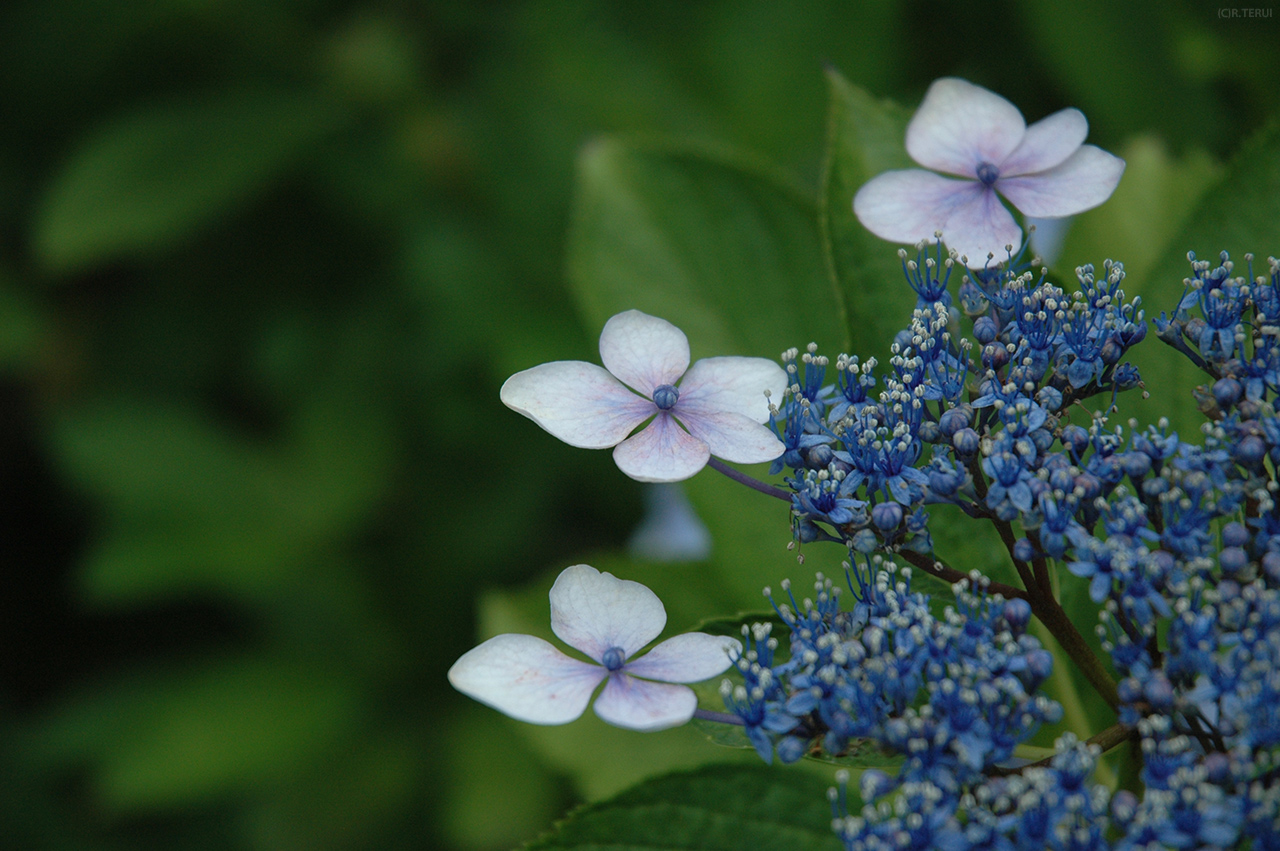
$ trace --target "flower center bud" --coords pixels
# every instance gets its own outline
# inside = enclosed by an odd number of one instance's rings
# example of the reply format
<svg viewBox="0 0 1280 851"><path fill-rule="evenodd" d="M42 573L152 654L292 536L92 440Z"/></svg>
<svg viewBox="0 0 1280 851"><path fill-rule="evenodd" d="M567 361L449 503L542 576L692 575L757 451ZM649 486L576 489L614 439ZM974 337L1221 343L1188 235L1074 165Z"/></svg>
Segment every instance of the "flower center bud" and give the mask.
<svg viewBox="0 0 1280 851"><path fill-rule="evenodd" d="M679 395L677 388L668 384L658 386L655 390L652 397L655 404L660 410L669 410L673 408L677 402Z"/></svg>
<svg viewBox="0 0 1280 851"><path fill-rule="evenodd" d="M987 186L992 186L999 176L999 170L997 166L989 162L983 161L977 166L976 173L978 180Z"/></svg>
<svg viewBox="0 0 1280 851"><path fill-rule="evenodd" d="M604 666L610 671L616 671L622 667L626 659L625 651L622 648L614 646L607 649L602 656L601 661Z"/></svg>

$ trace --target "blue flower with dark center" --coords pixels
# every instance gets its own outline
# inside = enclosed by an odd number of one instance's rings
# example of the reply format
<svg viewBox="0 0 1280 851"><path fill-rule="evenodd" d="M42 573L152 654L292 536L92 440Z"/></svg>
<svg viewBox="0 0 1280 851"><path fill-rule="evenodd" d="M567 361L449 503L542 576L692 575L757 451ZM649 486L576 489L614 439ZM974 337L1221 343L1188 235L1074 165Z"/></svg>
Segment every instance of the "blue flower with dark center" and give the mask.
<svg viewBox="0 0 1280 851"><path fill-rule="evenodd" d="M1030 482L1034 477L1020 457L1011 452L993 453L982 461L982 468L992 479L985 501L990 508L998 513L1003 511L1007 503L1020 512L1030 512L1033 506Z"/></svg>

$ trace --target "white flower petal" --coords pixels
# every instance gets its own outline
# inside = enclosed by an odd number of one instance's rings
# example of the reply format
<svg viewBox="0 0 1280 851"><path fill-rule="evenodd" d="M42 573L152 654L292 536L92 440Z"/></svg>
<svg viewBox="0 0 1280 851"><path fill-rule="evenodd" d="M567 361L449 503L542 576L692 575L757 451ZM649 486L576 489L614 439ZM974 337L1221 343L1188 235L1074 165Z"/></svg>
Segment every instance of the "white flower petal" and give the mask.
<svg viewBox="0 0 1280 851"><path fill-rule="evenodd" d="M685 686L639 680L618 671L610 676L602 693L595 703L594 708L597 715L607 722L616 726L644 732L660 730L685 724L691 719L697 707L697 698L693 691Z"/></svg>
<svg viewBox="0 0 1280 851"><path fill-rule="evenodd" d="M706 443L692 436L679 427L668 412L659 412L652 422L640 432L624 441L614 449L613 456L618 467L631 478L646 482L669 482L687 479L699 472L709 460L710 452Z"/></svg>
<svg viewBox="0 0 1280 851"><path fill-rule="evenodd" d="M570 658L542 639L529 635L505 634L490 639L463 655L449 670L448 679L457 690L518 720L536 724L563 724L578 718L584 711L592 693L608 672L602 667Z"/></svg>
<svg viewBox="0 0 1280 851"><path fill-rule="evenodd" d="M615 376L632 388L651 398L656 387L666 384L674 384L688 367L690 358L688 342L683 332L667 321L633 309L611 317L606 323L600 338L600 352L604 366Z"/></svg>
<svg viewBox="0 0 1280 851"><path fill-rule="evenodd" d="M994 263L1008 259L1007 246L1011 246L1014 253L1021 246L1022 232L1007 209L1001 204L994 191L984 188L983 192L968 203L954 211L942 228L943 240L949 249L954 249L965 257L970 268L983 268L988 264L988 254L994 255Z"/></svg>
<svg viewBox="0 0 1280 851"><path fill-rule="evenodd" d="M865 227L880 238L895 242L909 244L932 238L936 232L941 230L952 213L985 191L985 187L976 181L955 180L917 169L884 172L863 185L856 194L853 203L854 212Z"/></svg>
<svg viewBox="0 0 1280 851"><path fill-rule="evenodd" d="M513 375L501 386L500 397L507 406L528 417L557 438L576 447L597 449L615 446L657 410L652 401L636 395L600 366L578 361L560 361L540 365Z"/></svg>
<svg viewBox="0 0 1280 851"><path fill-rule="evenodd" d="M588 565L573 565L561 572L550 592L551 626L556 635L567 643L599 661L607 649L620 647L629 658L660 634L666 622L666 613L661 601L649 588L637 582L619 579L607 572L601 572Z"/></svg>
<svg viewBox="0 0 1280 851"><path fill-rule="evenodd" d="M731 412L703 414L685 411L678 405L673 412L693 436L707 445L712 455L736 463L761 463L774 460L787 449L771 429L741 414Z"/></svg>
<svg viewBox="0 0 1280 851"><path fill-rule="evenodd" d="M1067 108L1052 114L1028 127L1020 144L1005 161L998 164L1000 175L1011 177L1041 172L1059 165L1080 147L1088 133L1088 123L1083 113L1073 108Z"/></svg>
<svg viewBox="0 0 1280 851"><path fill-rule="evenodd" d="M1016 107L1004 98L986 89L958 78L941 78L932 84L907 128L906 148L913 160L926 167L969 178L976 177L976 167L983 162L999 165L1019 146L1026 128L1025 121Z"/></svg>
<svg viewBox="0 0 1280 851"><path fill-rule="evenodd" d="M722 673L732 665L730 650L740 654L742 648L741 643L734 638L700 633L686 633L671 638L658 644L643 656L626 664L623 668L627 673L648 679L679 683L699 682Z"/></svg>
<svg viewBox="0 0 1280 851"><path fill-rule="evenodd" d="M752 418L757 423L767 422L769 417L769 403L779 404L787 383L786 372L775 362L766 358L728 356L701 359L693 364L679 386L678 410L696 410L700 412L736 412ZM766 389L771 395L766 398Z"/></svg>
<svg viewBox="0 0 1280 851"><path fill-rule="evenodd" d="M997 180L996 189L1027 216L1056 218L1076 214L1099 205L1113 193L1124 171L1125 161L1093 145L1083 145L1065 161L1053 169L1038 174Z"/></svg>

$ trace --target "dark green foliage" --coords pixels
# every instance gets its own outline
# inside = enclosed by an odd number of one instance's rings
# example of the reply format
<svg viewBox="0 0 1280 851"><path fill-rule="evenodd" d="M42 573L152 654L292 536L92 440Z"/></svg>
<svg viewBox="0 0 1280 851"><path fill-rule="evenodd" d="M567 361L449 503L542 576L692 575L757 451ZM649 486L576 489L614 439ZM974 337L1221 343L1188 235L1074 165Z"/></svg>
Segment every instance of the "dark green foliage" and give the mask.
<svg viewBox="0 0 1280 851"><path fill-rule="evenodd" d="M1175 299L1184 251L1275 250L1275 140L1263 127L1277 70L1274 21L1228 26L1194 3L1145 5L1137 54L1090 47L1098 36L1133 43L1126 12L1072 22L1046 7L822 2L607 3L578 0L507 4L19 0L0 10L0 560L6 577L0 615L0 832L13 847L61 849L505 848L538 833L572 802L607 797L638 778L734 756L689 729L642 738L587 719L563 729L522 728L455 694L443 678L450 663L492 629L546 630L546 577L579 560L652 585L668 605L670 633L717 614L761 608L760 587L790 575L801 589L816 569L840 576L838 554L788 552L787 506L706 472L685 486L716 544L706 564L651 565L624 554L642 502L605 453L566 448L498 403L497 388L510 373L550 359L593 359L601 322L615 310L640 306L682 325L697 355L767 355L815 340L826 353L881 351L911 305L893 248L862 232L851 216L852 191L876 171L905 164L899 135L931 77L956 72L1007 94L1033 119L1070 104L1086 109L1104 146L1155 129L1205 175L1257 131L1195 214L1159 261L1141 289L1154 311ZM576 816L555 841L580 844L616 835L616 816L640 828L699 822L712 849L748 807L764 807L771 845L832 848L823 782L803 774L722 768L659 781ZM1066 267L1111 256L1126 243L1086 221ZM687 820L656 818L664 799L703 800ZM989 541L945 541L957 559L989 560ZM718 710L714 681L701 687L704 705Z"/></svg>

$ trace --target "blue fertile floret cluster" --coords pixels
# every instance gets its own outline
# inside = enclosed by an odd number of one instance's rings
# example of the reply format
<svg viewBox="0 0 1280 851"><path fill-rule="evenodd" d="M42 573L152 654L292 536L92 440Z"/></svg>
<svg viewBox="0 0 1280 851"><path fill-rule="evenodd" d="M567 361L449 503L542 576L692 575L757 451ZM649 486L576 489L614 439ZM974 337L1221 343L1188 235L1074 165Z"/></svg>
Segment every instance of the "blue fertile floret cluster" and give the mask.
<svg viewBox="0 0 1280 851"><path fill-rule="evenodd" d="M851 609L841 610L839 587L820 577L813 598L774 604L790 643L783 661L769 623L752 627L736 665L744 683L721 690L762 757L790 762L817 750L835 758L878 747L901 755L896 770L863 772L859 810L844 787L833 793L836 831L848 849L1280 848L1280 514L1276 496L1280 446L1280 264L1271 258L1266 274L1239 276L1225 252L1216 264L1195 260L1175 311L1155 321L1156 334L1208 376L1194 394L1203 423L1116 424L1117 394L1144 385L1124 355L1147 336L1140 300L1125 298L1121 264L1077 269L1078 287L1070 292L1016 263L964 276L952 298L953 259L923 244L903 268L919 299L908 329L897 335L887 364L841 355L833 364L813 347L782 356L792 383L771 420L787 451L774 465L792 490L792 525L797 542L836 541L846 548ZM1036 691L1052 674L1055 660L1027 630L1035 617L1114 715L1115 724L1084 741L1065 733L1052 757L1031 763L1014 752L1044 726L1061 720L1062 708ZM1003 584L977 571L959 571L935 551L928 510L942 503L995 527L1018 581ZM1078 582L1097 609L1097 623L1073 623L1060 604L1061 585ZM1118 748L1131 769L1118 792L1096 782L1102 752ZM950 582L955 599L944 608L911 587L913 571ZM1095 630L1106 659L1097 656L1080 630Z"/></svg>

